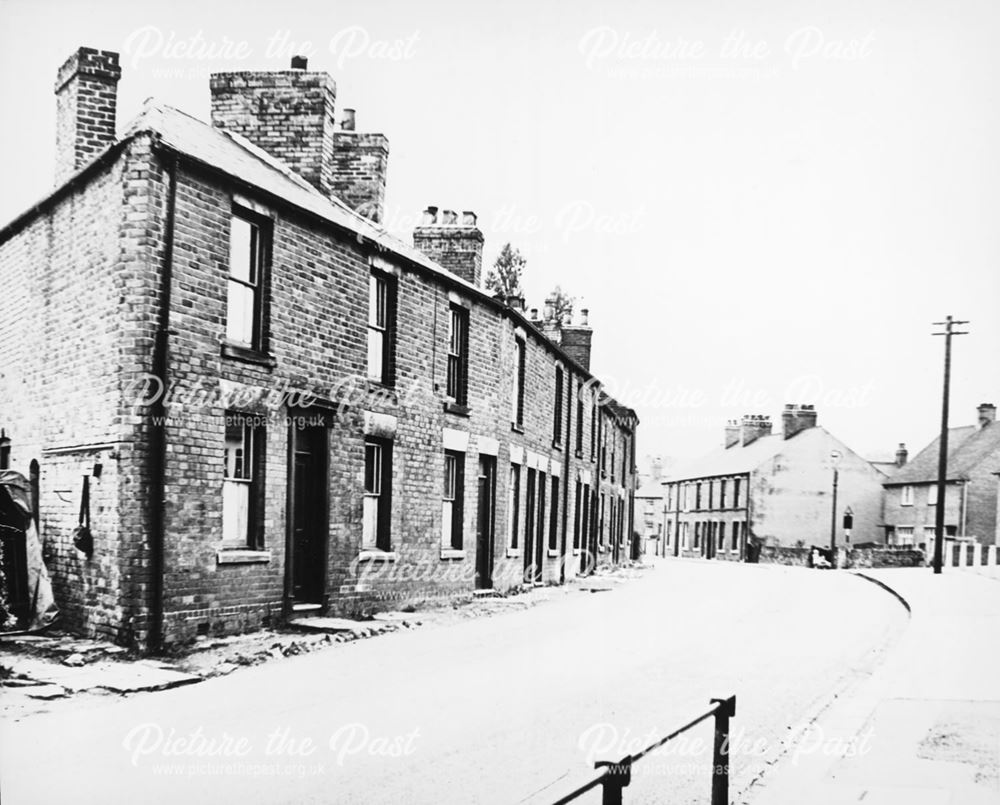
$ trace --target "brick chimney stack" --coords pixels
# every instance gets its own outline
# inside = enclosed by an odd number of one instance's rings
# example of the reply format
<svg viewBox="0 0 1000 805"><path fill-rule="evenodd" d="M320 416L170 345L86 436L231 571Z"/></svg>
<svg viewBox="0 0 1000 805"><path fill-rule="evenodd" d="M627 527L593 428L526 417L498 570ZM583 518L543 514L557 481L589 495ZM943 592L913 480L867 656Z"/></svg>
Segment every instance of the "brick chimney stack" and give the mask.
<svg viewBox="0 0 1000 805"><path fill-rule="evenodd" d="M782 413L783 439L790 439L801 431L817 426L817 413L814 405L804 405L786 404Z"/></svg>
<svg viewBox="0 0 1000 805"><path fill-rule="evenodd" d="M252 71L215 73L210 76L212 125L242 136L283 163L319 190L329 195L332 183L334 130L335 83L326 72L309 72L306 58L296 57L292 61L293 69L278 71Z"/></svg>
<svg viewBox="0 0 1000 805"><path fill-rule="evenodd" d="M344 109L340 130L335 127L336 84L326 72L309 71L306 57L295 56L291 61L291 69L282 71L253 71L211 74L211 124L244 137L279 160L327 196L338 199L361 215L379 223L383 220L388 151L388 139L383 135L355 131L356 115L354 109Z"/></svg>
<svg viewBox="0 0 1000 805"><path fill-rule="evenodd" d="M561 345L561 324L556 318L555 310L556 304L556 298L554 294L550 294L545 300L543 309L544 313L543 317L537 324L542 333L551 341L557 345Z"/></svg>
<svg viewBox="0 0 1000 805"><path fill-rule="evenodd" d="M118 53L80 46L66 61L58 71L54 89L57 100L55 182L58 186L115 142L117 95L117 85L121 75Z"/></svg>
<svg viewBox="0 0 1000 805"><path fill-rule="evenodd" d="M740 423L736 420L729 420L725 426L724 435L724 448L728 449L741 442L741 436L742 432Z"/></svg>
<svg viewBox="0 0 1000 805"><path fill-rule="evenodd" d="M482 231L478 228L476 213L469 211L463 211L460 222L457 213L451 210L443 210L439 216L437 207L428 207L424 213L422 223L413 231L413 243L416 248L449 271L480 288L482 284L482 256L484 239Z"/></svg>
<svg viewBox="0 0 1000 805"><path fill-rule="evenodd" d="M772 429L772 424L769 416L762 415L743 415L741 422L741 444L745 447L751 444L761 437L771 435Z"/></svg>
<svg viewBox="0 0 1000 805"><path fill-rule="evenodd" d="M981 429L982 428L995 422L996 418L996 405L991 403L984 403L977 407L978 417L978 423Z"/></svg>
<svg viewBox="0 0 1000 805"><path fill-rule="evenodd" d="M331 192L361 215L377 223L382 223L384 216L384 205L389 148L388 140L384 134L356 132L356 114L354 109L344 109L340 129L333 134L333 168Z"/></svg>
<svg viewBox="0 0 1000 805"><path fill-rule="evenodd" d="M908 452L905 443L899 443L899 446L895 454L895 463L897 467L902 467L907 463L908 457Z"/></svg>
<svg viewBox="0 0 1000 805"><path fill-rule="evenodd" d="M564 323L561 332L561 347L573 360L589 372L590 370L591 352L593 331L589 324L589 308L582 308L574 323Z"/></svg>

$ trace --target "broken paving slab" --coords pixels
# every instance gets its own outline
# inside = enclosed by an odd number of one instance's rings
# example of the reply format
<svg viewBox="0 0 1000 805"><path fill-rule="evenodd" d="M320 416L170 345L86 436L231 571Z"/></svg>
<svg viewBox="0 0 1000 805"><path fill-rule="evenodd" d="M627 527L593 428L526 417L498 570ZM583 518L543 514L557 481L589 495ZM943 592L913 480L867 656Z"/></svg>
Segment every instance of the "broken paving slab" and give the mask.
<svg viewBox="0 0 1000 805"><path fill-rule="evenodd" d="M392 628L390 623L375 621L358 621L345 618L327 617L307 617L293 619L288 622L289 626L307 631L330 633L348 633L358 636L362 636L384 632Z"/></svg>
<svg viewBox="0 0 1000 805"><path fill-rule="evenodd" d="M11 666L12 672L19 676L64 688L72 692L101 688L120 693L161 690L201 681L201 677L153 663L138 662L132 663L98 662L76 667L66 666L29 658L16 660Z"/></svg>

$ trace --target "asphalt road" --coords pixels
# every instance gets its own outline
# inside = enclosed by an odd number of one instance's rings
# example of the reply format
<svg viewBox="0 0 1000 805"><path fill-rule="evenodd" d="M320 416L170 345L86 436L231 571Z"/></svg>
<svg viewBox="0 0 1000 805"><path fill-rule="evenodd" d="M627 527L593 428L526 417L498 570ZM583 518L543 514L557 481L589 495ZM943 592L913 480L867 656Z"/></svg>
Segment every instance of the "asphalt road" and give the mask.
<svg viewBox="0 0 1000 805"><path fill-rule="evenodd" d="M62 710L0 725L0 791L4 803L174 802L519 803L554 782L585 773L593 759L617 757L639 748L650 735L665 731L714 696L737 695L732 772L737 787L750 781L813 710L843 684L871 669L907 622L903 607L885 591L849 573L694 561L666 562L605 593L571 592L531 609L395 633L246 669L193 686L140 695L81 710ZM625 802L705 802L709 791L710 723L691 732L687 740L637 766Z"/></svg>

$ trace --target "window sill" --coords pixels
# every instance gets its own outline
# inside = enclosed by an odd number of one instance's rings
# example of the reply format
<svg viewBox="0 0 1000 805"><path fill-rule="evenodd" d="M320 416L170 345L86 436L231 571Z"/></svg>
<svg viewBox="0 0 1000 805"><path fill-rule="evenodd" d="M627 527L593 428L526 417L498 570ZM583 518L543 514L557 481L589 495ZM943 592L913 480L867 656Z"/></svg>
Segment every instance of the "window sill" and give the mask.
<svg viewBox="0 0 1000 805"><path fill-rule="evenodd" d="M552 446L553 449L561 451L563 450L562 443L557 441L553 441Z"/></svg>
<svg viewBox="0 0 1000 805"><path fill-rule="evenodd" d="M516 423L511 423L511 431L521 434L523 434L524 430L523 426Z"/></svg>
<svg viewBox="0 0 1000 805"><path fill-rule="evenodd" d="M576 450L574 454L575 458L583 460L583 454L582 450Z"/></svg>
<svg viewBox="0 0 1000 805"><path fill-rule="evenodd" d="M522 552L521 549L515 548L507 548L506 553L506 558L517 558L522 556Z"/></svg>
<svg viewBox="0 0 1000 805"><path fill-rule="evenodd" d="M466 556L466 551L463 549L446 549L442 548L440 555L440 558L444 560L457 559L464 559Z"/></svg>
<svg viewBox="0 0 1000 805"><path fill-rule="evenodd" d="M459 416L468 417L470 414L471 410L468 406L459 404L454 402L445 402L443 406L445 412Z"/></svg>
<svg viewBox="0 0 1000 805"><path fill-rule="evenodd" d="M573 549L572 550L572 555L575 556L579 556L581 552L581 548L575 548Z"/></svg>
<svg viewBox="0 0 1000 805"><path fill-rule="evenodd" d="M398 554L393 551L383 551L376 549L363 549L359 554L359 561L384 562L395 562L398 558Z"/></svg>
<svg viewBox="0 0 1000 805"><path fill-rule="evenodd" d="M217 565L270 563L271 559L271 551L228 549L217 551Z"/></svg>
<svg viewBox="0 0 1000 805"><path fill-rule="evenodd" d="M547 551L547 556L551 558L556 558L560 556L558 549L549 548Z"/></svg>
<svg viewBox="0 0 1000 805"><path fill-rule="evenodd" d="M221 347L221 353L223 357L272 368L276 367L276 361L272 355L268 354L247 346L228 341L223 341Z"/></svg>

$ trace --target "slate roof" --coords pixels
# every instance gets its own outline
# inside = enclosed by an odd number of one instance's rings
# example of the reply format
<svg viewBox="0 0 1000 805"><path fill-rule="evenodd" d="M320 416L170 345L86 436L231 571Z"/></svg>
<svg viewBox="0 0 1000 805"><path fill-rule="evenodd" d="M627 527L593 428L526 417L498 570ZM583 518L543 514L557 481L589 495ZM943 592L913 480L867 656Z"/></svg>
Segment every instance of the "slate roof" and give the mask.
<svg viewBox="0 0 1000 805"><path fill-rule="evenodd" d="M703 478L734 474L748 473L776 455L782 450L785 440L782 433L774 433L758 438L747 446L735 445L727 449L721 446L705 455L680 465L668 474L667 481ZM791 438L800 438L805 434L820 428L820 425L800 432Z"/></svg>
<svg viewBox="0 0 1000 805"><path fill-rule="evenodd" d="M946 476L948 480L965 480L970 477L970 473L984 462L991 462L993 466L986 467L991 471L1000 471L1000 423L993 422L981 428L975 425L948 429L948 455ZM916 456L899 470L885 485L916 484L937 481L940 437L937 437Z"/></svg>
<svg viewBox="0 0 1000 805"><path fill-rule="evenodd" d="M157 103L151 99L145 103L141 112L130 124L123 140L147 130L157 134L163 144L175 151L253 185L302 209L369 240L418 264L435 273L447 273L449 279L480 293L480 289L458 276L448 272L420 251L389 233L385 229L359 214L335 197L328 197L296 174L282 162L240 135L215 127L172 107Z"/></svg>
<svg viewBox="0 0 1000 805"><path fill-rule="evenodd" d="M436 275L449 284L460 287L483 300L503 308L520 326L538 333L539 339L579 372L593 376L543 334L520 312L496 300L484 290L442 267L422 252L356 212L339 199L325 195L296 174L286 165L240 135L215 127L170 106L148 99L137 117L132 120L116 143L23 213L0 228L0 243L11 236L105 158L116 152L132 138L145 132L153 133L165 147L189 159L229 175L322 219L407 260ZM635 411L601 391L612 413L639 421Z"/></svg>

